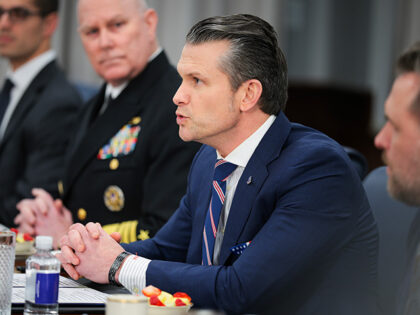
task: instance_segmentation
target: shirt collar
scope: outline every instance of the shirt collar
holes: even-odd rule
[[[245,168],[252,155],[266,133],[273,123],[276,118],[276,115],[271,115],[257,130],[238,146],[229,154],[224,158],[224,160],[234,164]],[[223,158],[217,150],[217,159],[223,159]]]
[[[116,87],[115,87],[108,83],[106,86],[105,95],[105,100],[110,94],[113,99],[116,99],[128,84],[130,82],[124,82],[124,83]],[[156,51],[149,57],[148,62],[150,62],[156,58],[162,51],[163,49],[160,47],[158,47]]]
[[[163,49],[160,47],[158,47],[154,53],[149,57],[148,62],[150,62],[156,58],[162,51]]]
[[[14,71],[9,68],[8,72],[7,77],[11,79],[16,87],[23,90],[27,88],[34,78],[45,66],[56,58],[55,51],[49,50],[32,59]]]
[[[105,94],[105,100],[110,94],[113,99],[114,99],[118,97],[119,95],[124,89],[128,84],[128,82],[124,82],[124,83],[120,85],[115,87],[110,84],[107,84]]]

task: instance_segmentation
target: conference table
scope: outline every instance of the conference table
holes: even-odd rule
[[[94,304],[90,305],[86,304],[59,304],[59,314],[105,314],[105,304]],[[108,284],[99,284],[83,278],[78,280],[77,282],[89,288],[108,294],[129,294],[130,292],[124,288]],[[25,261],[28,255],[16,255],[15,264],[15,273],[24,272]],[[192,308],[188,313],[190,315],[222,315],[225,313],[212,310],[206,310],[196,309]],[[14,315],[23,314],[23,304],[12,304],[12,314]],[[68,277],[64,270],[61,275],[65,277]]]

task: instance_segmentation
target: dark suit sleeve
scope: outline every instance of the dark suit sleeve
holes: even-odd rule
[[[169,292],[183,291],[189,293],[197,307],[215,309],[222,309],[230,313],[250,313],[259,312],[265,305],[275,300],[278,305],[287,304],[291,297],[288,292],[299,287],[300,283],[308,277],[320,277],[320,274],[312,274],[313,268],[334,257],[349,239],[355,237],[353,233],[359,223],[353,214],[369,207],[361,191],[361,187],[345,161],[324,151],[316,151],[309,154],[310,158],[300,152],[289,156],[288,162],[279,160],[284,165],[278,168],[273,164],[270,170],[271,174],[276,173],[276,180],[268,179],[254,204],[254,211],[267,211],[270,207],[274,208],[263,225],[256,233],[249,247],[230,265],[212,267],[182,263],[188,258],[184,256],[190,243],[188,235],[192,228],[190,219],[196,206],[190,193],[184,198],[180,208],[153,240],[147,242],[125,245],[127,249],[153,259],[147,269],[146,278],[147,284],[151,284]],[[347,278],[343,278],[343,283],[354,281],[350,272]],[[301,300],[305,300],[305,287],[301,287]],[[348,291],[350,299],[359,293],[352,291]],[[194,234],[193,237],[200,238],[201,234]],[[198,169],[192,169],[193,173],[201,171]],[[371,230],[371,226],[366,226],[366,230]],[[365,217],[371,214],[367,210]]]
[[[64,174],[65,154],[71,136],[74,131],[75,117],[82,103],[78,94],[63,77],[59,76],[52,79],[52,83],[44,90],[37,100],[33,110],[26,116],[23,128],[17,131],[19,134],[14,141],[19,141],[15,145],[19,146],[19,163],[11,162],[11,167],[20,167],[20,176],[10,185],[14,185],[14,193],[8,195],[3,199],[1,221],[8,225],[14,225],[13,220],[17,213],[16,205],[21,199],[32,198],[31,189],[38,187],[45,189],[55,197],[59,197],[57,184]]]

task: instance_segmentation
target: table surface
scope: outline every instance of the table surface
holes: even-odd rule
[[[59,305],[59,314],[105,314],[105,306],[99,305]],[[96,283],[84,278],[83,278],[76,281],[88,287],[99,291],[104,293],[111,294],[129,294],[130,292],[125,288],[112,285],[108,284],[100,284]],[[207,310],[191,309],[187,314],[196,315],[222,315],[225,313],[212,310]],[[17,315],[23,314],[23,304],[12,304],[12,314]],[[15,266],[24,266],[24,259],[23,263],[19,262]]]

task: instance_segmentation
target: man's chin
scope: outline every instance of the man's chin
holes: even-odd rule
[[[395,180],[395,178],[390,177],[388,178],[387,189],[388,191],[390,196],[395,199],[399,201],[407,204],[411,206],[420,206],[420,193],[411,189],[405,185],[401,184],[400,182]]]
[[[182,132],[182,127],[180,127],[179,133],[179,137],[185,142],[187,142],[194,141],[193,137],[190,137],[192,136],[186,133]]]
[[[114,67],[109,67],[106,69],[101,71],[99,74],[106,82],[110,83],[115,86],[121,85],[122,84],[130,80],[130,76],[128,72],[123,69],[121,69],[121,67],[116,66]]]

